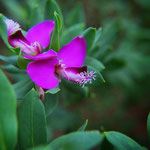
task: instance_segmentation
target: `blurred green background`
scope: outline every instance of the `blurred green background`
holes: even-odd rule
[[[59,103],[53,113],[48,118],[48,124],[50,124],[49,131],[49,138],[55,137],[75,130],[79,128],[87,118],[89,122],[87,129],[89,130],[97,129],[103,132],[111,130],[119,131],[129,136],[135,140],[140,144],[148,147],[148,140],[146,128],[146,122],[148,114],[150,110],[150,79],[149,81],[150,73],[150,18],[149,20],[150,12],[150,0],[57,0],[62,11],[64,18],[64,29],[72,30],[75,28],[80,28],[80,31],[71,35],[64,42],[62,38],[62,45],[81,33],[85,27],[93,27],[97,28],[102,27],[102,33],[100,39],[97,43],[98,43],[90,54],[90,56],[94,57],[104,63],[105,69],[102,73],[106,82],[98,85],[90,86],[90,88],[82,91],[77,88],[71,89],[70,86],[62,86],[61,91],[56,95],[51,95],[52,99],[58,96],[59,98]],[[28,0],[0,0],[0,12],[9,18],[11,18],[20,23],[23,29],[28,29],[29,23],[32,19],[31,11],[32,1]],[[1,39],[0,44],[1,46],[0,53],[4,55],[11,55],[11,52],[6,49]],[[62,30],[62,35],[65,37]]]

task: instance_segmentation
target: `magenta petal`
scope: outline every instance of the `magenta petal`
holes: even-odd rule
[[[37,55],[38,56],[24,55],[25,58],[33,60],[42,60],[49,59],[53,57],[56,57],[57,55],[57,53],[56,52],[52,50],[49,50],[45,52]]]
[[[40,44],[36,42],[34,43],[30,43],[24,36],[21,31],[22,30],[19,30],[9,36],[8,37],[8,41],[11,46],[15,48],[20,47],[22,52],[27,55],[31,55],[35,56],[41,52],[42,50],[40,45],[38,45]]]
[[[39,86],[45,89],[49,89],[56,88],[58,86],[59,82],[58,78],[55,75],[55,66],[58,62],[59,61],[55,58],[53,58],[49,60],[42,60],[34,61],[30,63],[29,64],[26,71],[32,80]]]
[[[87,71],[87,66],[82,66],[84,67],[76,67],[66,68],[63,73],[62,76],[66,79],[70,81],[75,82],[79,84],[81,84],[79,85],[83,87],[88,83],[90,83],[91,85],[92,81],[92,80],[96,80],[96,71]]]
[[[48,21],[44,21],[38,24],[37,24],[30,29],[28,31],[26,35],[26,37],[31,43],[38,42],[42,45],[43,48],[45,48],[49,45],[50,39],[50,35],[54,28],[54,21],[46,20]]]
[[[12,33],[9,37],[8,35],[8,41],[11,46],[16,48],[17,47],[21,47],[25,45],[30,45],[30,43],[24,36],[21,31],[22,30],[20,30],[16,31],[13,35]]]
[[[86,54],[86,43],[83,37],[81,36],[79,37],[77,37],[73,39],[70,43],[61,48],[59,52],[58,53],[58,58],[61,59],[62,59],[62,63],[66,65],[66,67],[81,67],[84,61]]]
[[[87,71],[87,66],[82,66],[84,67],[74,67],[66,68],[62,75],[64,78],[70,81],[78,83],[82,80],[82,77],[80,73],[88,72]]]

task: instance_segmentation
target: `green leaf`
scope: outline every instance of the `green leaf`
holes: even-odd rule
[[[72,103],[76,102],[74,103],[76,103],[81,100],[82,100],[86,97],[88,96],[89,92],[89,91],[88,87],[86,87],[82,88],[79,84],[68,81],[69,80],[62,79],[62,82],[61,93],[63,97],[63,98],[67,104]],[[69,101],[68,99],[69,96]]]
[[[53,150],[48,146],[40,146],[36,147],[28,149],[29,150]]]
[[[52,137],[51,132],[56,131],[67,131],[67,129],[72,129],[76,123],[76,122],[78,119],[75,113],[70,112],[70,111],[63,108],[59,105],[57,105],[57,106],[54,111],[54,112],[49,115],[48,117],[47,115],[47,121],[48,131],[49,135],[48,133],[48,139],[51,139]],[[53,94],[52,96],[54,96]]]
[[[19,121],[19,147],[24,150],[25,149],[33,147],[44,144],[46,144],[47,140],[46,127],[46,117],[44,108],[43,104],[40,99],[37,93],[32,89],[24,98],[19,109],[19,113],[18,117]]]
[[[10,46],[8,42],[8,38],[7,27],[4,21],[4,17],[1,13],[0,16],[0,35],[4,42],[7,46],[7,47],[11,47]]]
[[[54,31],[52,35],[51,43],[50,48],[58,52],[60,48],[60,43],[59,39],[60,35],[60,32],[62,28],[62,21],[60,15],[56,12],[54,12],[55,20],[55,26]]]
[[[74,94],[78,95],[76,94],[77,92],[80,96],[80,94],[84,96],[87,96],[88,94],[88,89],[86,87],[82,88],[79,84],[73,82],[67,81],[69,80],[62,79],[62,83],[65,88],[68,88],[66,89],[70,92],[74,92]]]
[[[48,0],[46,1],[45,16],[46,21],[47,19],[50,20],[55,20],[55,27],[52,35],[50,47],[51,48],[56,51],[59,51],[60,47],[60,42],[59,40],[60,32],[63,26],[63,17],[60,9],[56,1],[57,0]]]
[[[96,28],[90,27],[89,28],[85,30],[82,34],[84,37],[86,41],[87,47],[87,53],[89,53],[91,48],[92,48],[95,40],[96,32]]]
[[[99,58],[103,58],[103,59],[111,52],[113,44],[115,43],[117,37],[119,21],[118,23],[116,20],[112,20],[110,21],[108,22],[110,23],[105,23],[105,25],[103,29],[103,32],[101,32],[101,37],[103,38],[99,38],[101,39],[97,42],[97,46],[98,46],[101,48],[96,51],[95,52],[93,48],[90,54],[92,54],[94,57]]]
[[[60,16],[55,10],[54,15],[56,19],[55,21],[57,26],[57,31],[60,32],[62,28],[62,21]]]
[[[25,73],[23,72],[25,71],[21,70],[15,66],[10,64],[8,65],[2,65],[1,68],[10,73]]]
[[[1,2],[5,9],[6,7],[8,14],[11,14],[11,16],[15,16],[15,18],[19,19],[20,17],[20,19],[23,23],[23,24],[27,21],[25,19],[27,15],[27,12],[24,6],[22,5],[20,5],[19,1],[15,0],[6,0],[8,1],[4,0],[1,0]]]
[[[78,23],[80,24],[76,24],[70,27],[65,29],[66,30],[63,30],[60,40],[61,40],[60,43],[61,41],[61,46],[63,46],[70,42],[74,37],[81,35],[81,34],[83,31],[85,27],[85,24],[83,23]]]
[[[99,51],[100,47],[99,45],[101,38],[102,33],[102,29],[100,26],[100,28],[96,30],[96,34],[95,39],[93,45],[88,54],[89,56],[93,56],[95,52]]]
[[[17,59],[17,63],[20,68],[25,70],[27,66],[30,61],[31,60],[28,60],[24,58],[22,53],[20,49],[20,51]]]
[[[59,89],[61,88],[57,87],[53,89],[51,89],[46,91],[46,93],[55,94],[59,92],[61,90]]]
[[[105,83],[105,81],[102,75],[97,69],[98,68],[92,67],[94,66],[87,65],[88,69],[88,71],[96,71],[96,75],[95,73],[96,77],[96,80],[92,80],[92,82],[91,86],[96,85],[96,86],[100,84],[101,83]],[[89,83],[88,85],[90,85]]]
[[[30,16],[30,20],[29,23],[30,21],[30,26],[32,26],[42,21],[43,21],[43,13],[41,13],[40,6],[38,4],[34,5],[34,7],[32,9]]]
[[[102,28],[100,26],[100,28],[96,30],[96,34],[94,44],[95,45],[98,43],[101,37],[102,33]]]
[[[144,150],[144,148],[137,143],[132,139],[121,133],[113,131],[109,131],[111,132],[104,132],[107,139],[117,150]]]
[[[96,70],[100,72],[105,69],[105,67],[100,61],[93,57],[87,56],[84,63],[86,65],[92,66],[92,67],[96,68]]]
[[[31,79],[27,78],[24,79],[14,84],[13,87],[17,96],[17,99],[21,99],[24,98],[25,95],[33,88],[34,84]]]
[[[45,6],[46,0],[41,0],[43,1],[39,0],[31,0],[33,1],[29,0],[26,0],[28,6],[31,11],[32,11],[32,8],[33,10],[36,6],[37,5],[41,6],[40,7],[40,12],[43,13],[44,13]]]
[[[84,23],[85,21],[85,16],[82,5],[80,4],[82,3],[77,3],[73,9],[71,9],[71,11],[67,14],[66,21],[67,26],[73,26],[75,24],[80,23]]]
[[[66,150],[87,150],[95,147],[96,145],[101,144],[101,143],[103,140],[103,135],[102,135],[97,131],[87,131],[89,132],[85,131],[87,132],[77,132],[71,133],[67,135],[62,136],[56,139],[49,144],[50,147],[54,150],[59,150],[57,149]]]
[[[48,20],[46,19],[51,20],[55,20],[54,12],[57,12],[59,15],[61,19],[63,25],[63,16],[60,9],[58,4],[57,4],[56,0],[47,0],[46,3],[45,7],[46,5],[45,12],[45,20]]]
[[[9,47],[10,49],[11,50],[18,55],[20,52],[20,47],[15,48],[11,47]]]
[[[54,94],[46,93],[45,96],[44,102],[46,114],[46,116],[49,116],[55,109],[58,103],[58,94]]]
[[[7,57],[5,56],[0,55],[0,60],[1,60],[7,63],[15,65],[17,64],[17,55]]]
[[[150,142],[150,113],[149,113],[147,121],[147,127],[149,140]]]
[[[44,16],[45,6],[46,0],[31,0],[33,1],[29,0],[26,0],[26,2],[28,6],[29,10],[28,11],[29,15],[28,13],[29,16],[27,21],[28,21],[29,28],[38,23],[43,21],[44,20]]]
[[[3,150],[12,150],[14,149],[17,142],[17,125],[16,108],[17,110],[16,98],[15,93],[10,83],[1,70],[0,71],[0,149]]]
[[[84,131],[85,130],[88,123],[88,120],[86,120],[84,124],[77,130],[80,131]]]

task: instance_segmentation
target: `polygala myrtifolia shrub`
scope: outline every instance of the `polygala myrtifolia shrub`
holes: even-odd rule
[[[87,96],[89,90],[89,86],[94,86],[105,82],[100,72],[105,68],[103,64],[93,56],[92,58],[92,52],[96,50],[97,44],[101,37],[101,28],[97,29],[90,27],[81,32],[80,32],[83,27],[83,24],[72,25],[72,29],[65,28],[63,17],[56,1],[52,0],[47,0],[46,5],[41,5],[41,7],[36,7],[32,9],[31,19],[29,24],[32,26],[27,32],[21,28],[18,23],[0,14],[0,35],[6,45],[14,54],[8,57],[0,55],[0,60],[4,61],[6,64],[1,66],[2,70],[0,72],[0,150],[51,150],[86,150],[96,148],[125,150],[142,150],[146,149],[127,136],[115,131],[104,132],[96,131],[86,131],[87,121],[77,130],[65,135],[52,139],[50,129],[51,124],[49,124],[48,118],[57,107],[58,92],[60,92],[65,87],[69,87],[67,91],[75,89],[77,95]],[[12,85],[4,74],[7,72],[15,84]],[[148,121],[148,131],[150,136],[150,115]],[[58,122],[57,126],[61,127],[63,125]],[[41,16],[41,12],[45,12]]]

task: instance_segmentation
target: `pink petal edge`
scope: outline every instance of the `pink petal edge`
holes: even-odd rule
[[[26,35],[26,37],[31,43],[38,42],[42,45],[43,48],[45,48],[49,45],[50,41],[50,35],[54,28],[55,23],[53,22],[55,21],[47,20],[42,22],[38,24],[37,24],[30,29],[28,31]]]
[[[55,66],[58,62],[59,61],[55,58],[53,58],[51,59],[34,61],[28,64],[26,72],[27,72],[30,77],[38,86],[43,88],[45,89],[49,89],[56,88],[58,86],[59,82],[58,78],[55,75]]]
[[[57,53],[56,52],[52,50],[48,50],[48,51],[42,53],[37,55],[38,56],[24,55],[25,58],[32,60],[42,60],[49,59],[53,57],[56,57],[57,55]]]
[[[66,67],[81,67],[85,59],[86,53],[86,42],[84,38],[85,37],[79,36],[75,38],[70,42],[70,43],[61,48],[59,52],[58,53],[58,58],[61,59],[62,59],[62,62],[61,63],[66,65]]]
[[[81,78],[80,73],[83,72],[87,72],[87,66],[82,66],[84,67],[72,67],[66,68],[62,76],[66,79],[70,81],[78,83],[78,82]]]

